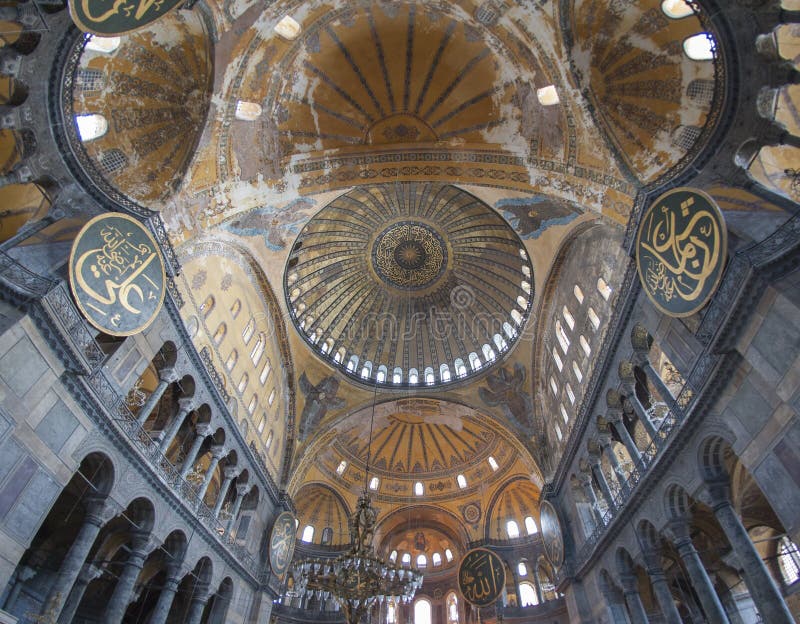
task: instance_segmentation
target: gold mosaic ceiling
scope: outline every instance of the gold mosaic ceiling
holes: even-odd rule
[[[444,385],[486,370],[510,349],[520,333],[532,302],[532,267],[520,239],[499,215],[472,195],[450,185],[408,183],[360,187],[337,198],[314,217],[299,234],[287,265],[285,287],[294,323],[313,350],[354,379],[396,387]]]

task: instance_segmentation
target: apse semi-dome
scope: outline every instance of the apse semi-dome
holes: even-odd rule
[[[511,227],[485,203],[457,187],[442,184],[402,183],[359,187],[335,199],[309,221],[296,240],[285,271],[285,292],[293,323],[317,354],[353,378],[390,387],[439,386],[481,373],[497,361],[514,345],[530,312],[533,295],[532,267],[521,241]]]

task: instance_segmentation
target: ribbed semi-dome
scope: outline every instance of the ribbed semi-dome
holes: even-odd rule
[[[521,242],[510,226],[491,208],[467,192],[450,185],[405,183],[359,187],[337,198],[310,220],[298,237],[286,268],[285,289],[294,323],[315,351],[351,377],[388,386],[442,385],[482,372],[514,344],[530,311],[532,298],[532,267]]]

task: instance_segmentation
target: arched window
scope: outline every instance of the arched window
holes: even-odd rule
[[[238,360],[238,351],[234,348],[229,355],[225,365],[228,372],[232,371],[236,364]]]
[[[347,365],[347,370],[350,372],[354,372],[358,366],[359,360],[358,356],[354,355],[350,357],[350,358]]]
[[[268,406],[272,406],[273,403],[276,395],[276,390],[273,388],[270,393],[268,399]]]
[[[227,328],[226,324],[222,321],[217,328],[213,337],[214,343],[218,345],[222,342],[225,337],[227,332]]]
[[[510,316],[517,326],[519,326],[522,324],[523,318],[519,311],[515,309],[511,309]]]
[[[449,366],[445,363],[440,365],[440,379],[442,382],[446,382],[450,381],[451,377]]]
[[[523,310],[527,310],[528,301],[522,296],[521,295],[517,297],[516,301],[518,306]]]
[[[258,404],[258,397],[255,393],[251,399],[248,405],[248,413],[252,415],[255,411],[256,408]]]
[[[243,393],[247,386],[249,382],[249,377],[247,373],[244,373],[240,379],[238,386],[238,392]]]
[[[580,344],[583,350],[587,357],[591,355],[591,348],[586,338],[582,335],[581,335],[579,339]]]
[[[463,377],[467,375],[467,369],[462,359],[457,357],[454,362],[455,373],[458,378]]]
[[[778,552],[778,562],[780,570],[786,585],[791,585],[800,579],[800,552],[797,545],[785,535],[779,539]]]
[[[407,552],[403,554],[401,559],[401,563],[405,565],[410,565],[411,561],[411,554]]]
[[[397,557],[398,554],[396,550],[393,550],[390,555],[389,558],[390,561],[394,563],[396,561]]]
[[[208,319],[215,306],[215,300],[213,296],[209,295],[203,302],[199,307],[199,311],[203,316],[204,319]]]
[[[574,285],[573,293],[575,297],[579,304],[582,304],[584,300],[584,295],[581,289],[578,285]]]
[[[534,519],[530,516],[526,516],[524,520],[526,531],[528,535],[536,534],[538,532],[538,528]]]
[[[75,120],[81,141],[86,142],[97,139],[105,135],[108,130],[108,122],[104,115],[93,113],[92,114],[76,115]]]
[[[556,434],[558,441],[562,440],[563,436],[562,432],[558,423],[554,423],[554,430]]]
[[[599,329],[600,324],[600,320],[598,316],[592,307],[588,307],[587,314],[589,319],[592,326],[595,331]]]
[[[267,438],[265,442],[265,447],[268,451],[269,450],[273,441],[274,434],[273,430],[270,430],[268,434]]]
[[[597,290],[606,301],[608,301],[612,291],[611,287],[607,283],[601,276],[597,281]]]
[[[268,357],[263,367],[259,378],[261,385],[265,384],[271,373],[271,362]]]
[[[310,543],[313,539],[314,531],[314,527],[311,525],[306,525],[303,531],[301,539],[303,542]]]
[[[494,351],[489,344],[485,344],[482,346],[482,350],[485,361],[490,362],[495,359],[496,355]]]
[[[376,381],[380,383],[384,383],[386,381],[388,372],[386,365],[379,365],[376,377]]]
[[[582,382],[583,376],[582,372],[576,362],[573,359],[572,364],[572,366],[573,372],[576,378],[579,383]]]
[[[398,367],[395,367],[392,377],[392,383],[394,384],[398,384],[402,383],[402,368]]]
[[[436,552],[432,554],[432,562],[434,567],[441,566],[442,563],[442,559],[440,553]]]
[[[552,355],[557,367],[560,372],[563,370],[563,363],[555,347],[553,347],[552,351]]]
[[[531,272],[530,268],[526,265],[522,265],[521,269],[523,274],[527,277],[530,278],[531,274]]]
[[[528,256],[526,252],[523,248],[520,248],[519,250],[519,254],[521,258],[527,260]]]
[[[267,418],[265,413],[262,412],[262,413],[257,426],[257,430],[259,434],[262,434],[265,427],[266,422]]]
[[[386,620],[387,624],[397,624],[397,606],[394,600],[389,600],[387,607],[387,618]]]
[[[374,491],[378,491],[380,481],[378,477],[374,476],[375,477],[372,477],[369,483],[369,489]]]
[[[527,576],[527,567],[524,561],[520,561],[517,566],[517,568],[518,576],[523,577]]]
[[[260,361],[265,349],[266,343],[266,337],[263,332],[259,332],[258,339],[250,355],[252,361],[254,366],[257,366]]]
[[[453,554],[451,550],[448,548],[446,549],[445,550],[445,557],[448,563],[453,561]]]
[[[570,330],[574,330],[575,322],[574,318],[569,310],[565,304],[562,309],[562,314],[566,322],[570,329]]]
[[[414,605],[414,624],[431,624],[432,620],[431,618],[432,614],[431,603],[427,599],[421,598],[416,601]]]
[[[662,10],[667,17],[674,19],[680,19],[693,14],[693,10],[690,5],[683,0],[663,0],[661,6]]]
[[[687,57],[696,61],[703,61],[713,59],[715,55],[716,43],[711,33],[705,32],[701,32],[689,37],[683,41],[683,45],[684,51]]]
[[[516,521],[512,520],[508,520],[506,523],[506,530],[509,538],[518,538],[520,534],[518,525],[517,525]]]
[[[418,568],[422,568],[427,567],[427,559],[426,555],[423,553],[419,555],[418,556],[416,562]]]
[[[417,369],[413,368],[412,367],[409,371],[409,375],[408,380],[410,385],[415,385],[419,383],[419,375]]]
[[[480,369],[481,365],[480,360],[478,356],[475,352],[471,352],[468,357],[470,365],[473,371]]]
[[[502,351],[506,350],[507,346],[508,346],[506,341],[501,334],[497,333],[493,337],[494,342],[497,347],[498,351],[502,352]]]
[[[519,584],[521,607],[532,606],[539,604],[537,595],[534,587],[530,582],[524,581]]]
[[[239,120],[248,121],[255,121],[262,115],[262,108],[258,103],[241,100],[238,100],[236,104],[235,113],[235,118]]]
[[[345,460],[341,460],[336,470],[336,472],[338,476],[342,476],[347,466],[347,461]]]
[[[458,476],[457,474],[457,483],[460,489],[465,489],[467,486],[467,482],[466,478],[463,474],[459,474]]]
[[[487,460],[489,464],[493,471],[497,471],[499,468],[499,466],[497,462],[494,457],[490,456],[489,456]]]
[[[427,367],[424,372],[425,385],[432,385],[435,383],[435,379],[433,370],[431,367]]]
[[[340,363],[343,361],[345,354],[346,353],[344,348],[343,347],[338,350],[334,356],[334,360],[336,363]]]
[[[245,344],[249,344],[250,340],[251,340],[255,330],[255,319],[251,317],[244,329],[242,333],[242,338]]]
[[[416,482],[414,488],[414,492],[416,496],[423,496],[424,494],[424,486],[422,482]]]
[[[559,343],[564,354],[566,354],[569,348],[570,344],[569,338],[568,338],[564,329],[559,320],[556,320],[555,325],[556,335]]]
[[[568,398],[571,404],[574,404],[576,399],[573,391],[569,383],[568,382],[565,386]]]
[[[84,49],[111,55],[119,46],[121,42],[121,38],[119,36],[111,37],[102,37],[95,35],[91,35]]]
[[[503,330],[506,335],[509,339],[516,338],[517,332],[508,322],[503,322]]]
[[[361,374],[360,375],[362,379],[367,379],[371,376],[372,370],[372,361],[366,361],[363,366],[361,370]]]
[[[558,396],[558,386],[554,377],[550,375],[549,381],[551,390],[555,396]]]
[[[231,315],[234,319],[238,317],[239,313],[241,312],[242,306],[241,300],[237,298],[233,303],[230,308]]]
[[[569,418],[566,410],[564,407],[563,403],[560,403],[559,406],[562,417],[566,425],[567,422],[568,424]]]
[[[328,545],[332,543],[333,531],[331,527],[324,527],[321,537],[321,545]]]
[[[521,287],[524,292],[529,295],[531,294],[531,288],[530,283],[526,281],[522,281],[521,283]]]
[[[458,624],[459,620],[458,601],[457,597],[455,592],[450,592],[446,599],[447,621],[448,624]]]
[[[329,338],[322,344],[321,348],[321,352],[323,355],[329,353],[333,347],[333,339]]]

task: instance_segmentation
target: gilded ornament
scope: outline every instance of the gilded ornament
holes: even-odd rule
[[[497,554],[485,548],[475,548],[466,553],[460,563],[458,573],[458,581],[459,589],[465,600],[476,607],[484,607],[492,605],[503,592],[505,585],[505,568],[502,560]]]
[[[70,12],[73,21],[80,30],[100,36],[107,37],[125,34],[139,29],[166,15],[178,6],[183,0],[70,0],[69,4]]]
[[[294,516],[291,512],[282,512],[276,519],[273,525],[270,537],[269,559],[271,568],[274,574],[280,577],[285,573],[291,563],[294,551],[296,534],[296,524]]]

